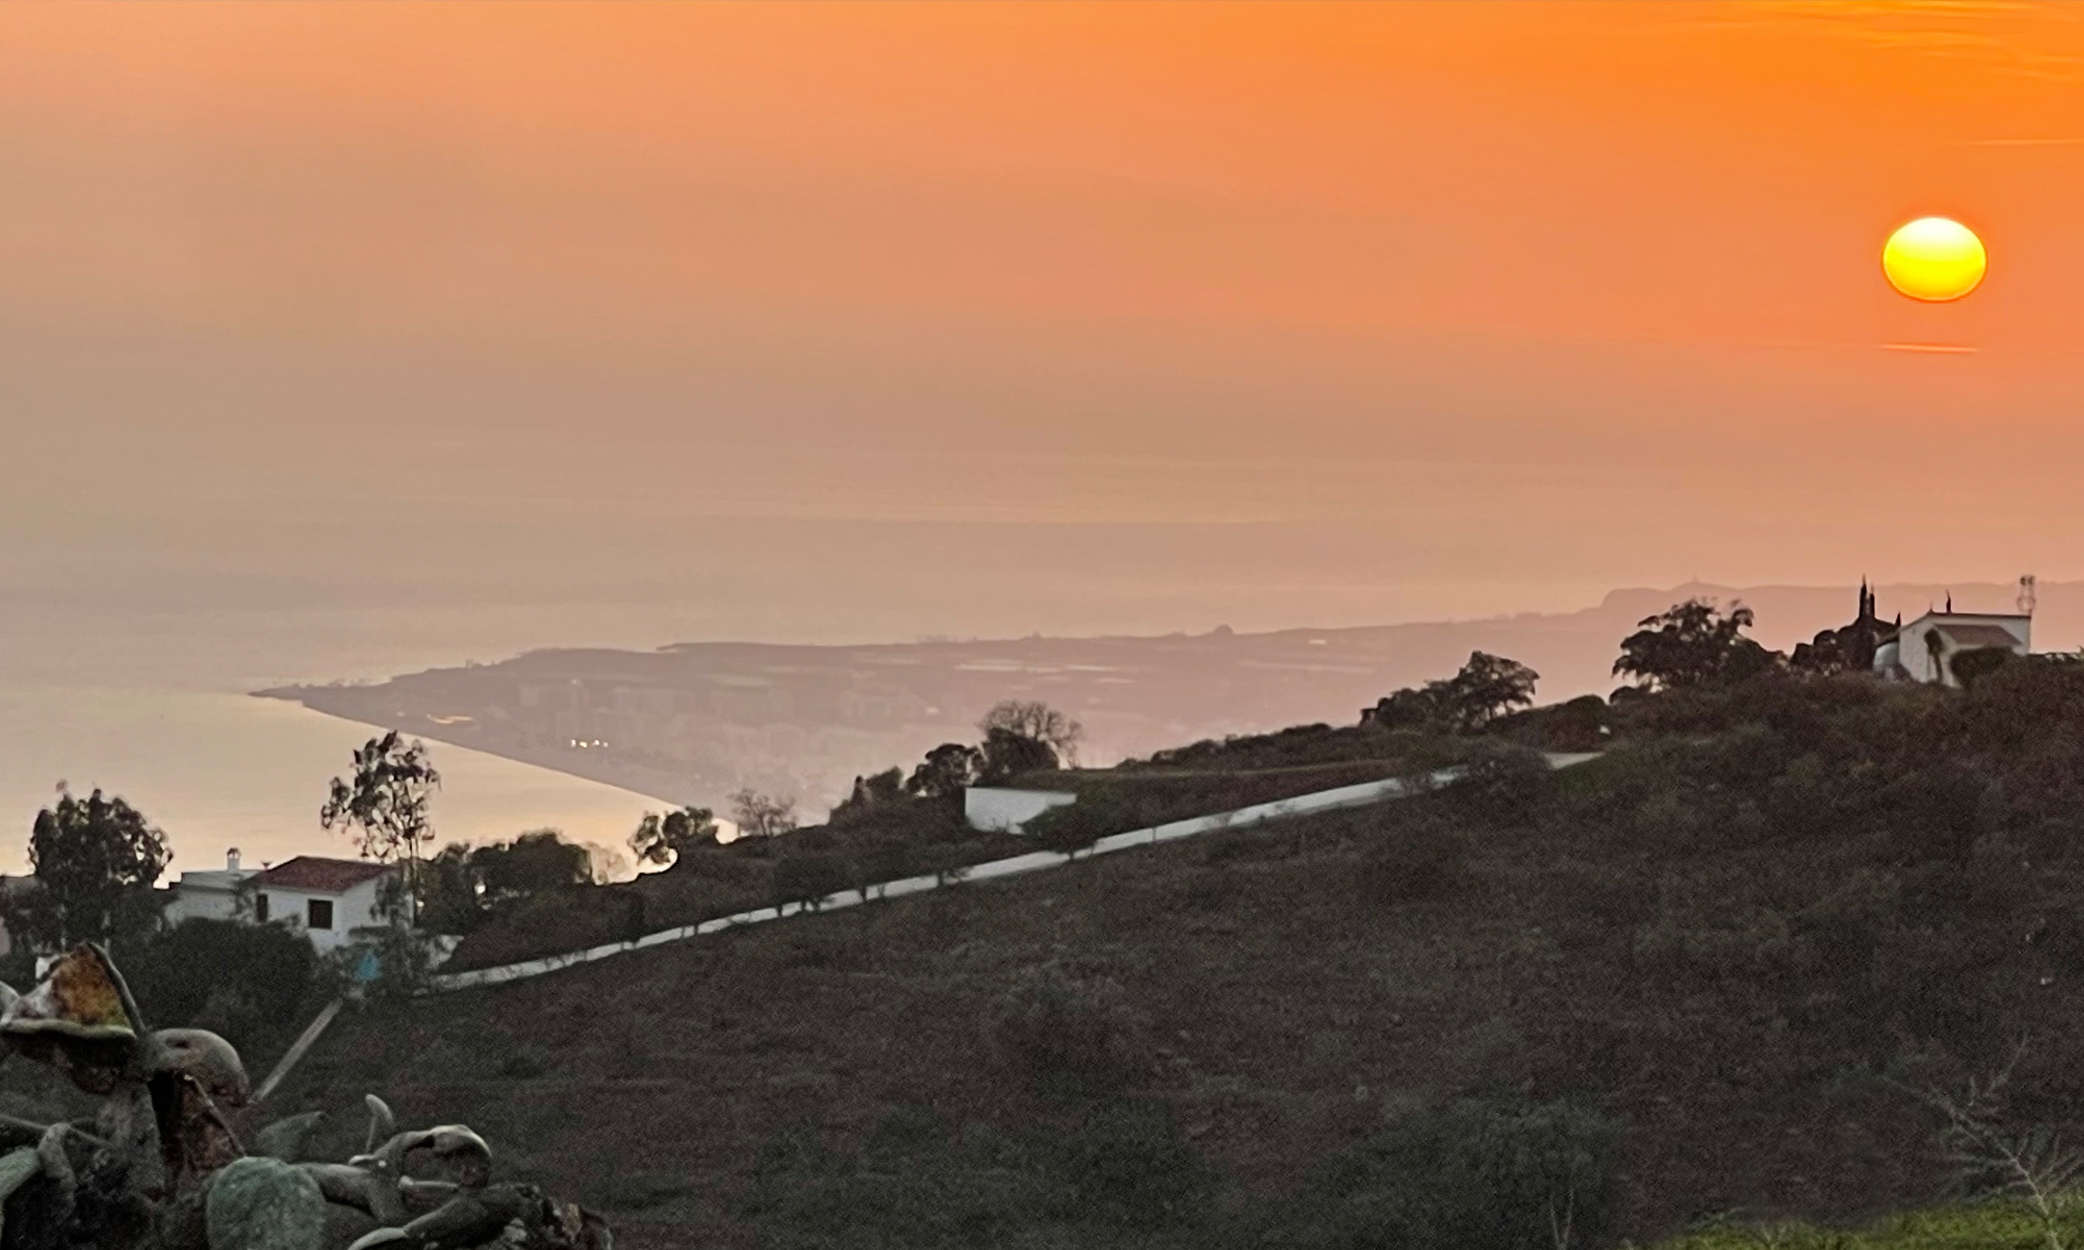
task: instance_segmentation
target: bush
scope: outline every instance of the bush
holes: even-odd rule
[[[1316,1250],[1371,1250],[1375,1247],[1425,1247],[1429,1250],[1550,1250],[1558,1244],[1599,1245],[1612,1235],[1616,1213],[1614,1162],[1618,1126],[1596,1112],[1566,1101],[1470,1099],[1404,1120],[1337,1159],[1308,1194],[1294,1220],[1300,1244]]]
[[[1446,789],[1462,804],[1482,817],[1500,823],[1523,823],[1531,819],[1536,807],[1549,795],[1554,783],[1553,770],[1541,753],[1525,748],[1509,747],[1485,752],[1465,765],[1464,770]]]
[[[985,1041],[998,1062],[1049,1089],[1068,1092],[1097,1092],[1119,1087],[1140,1071],[1144,1023],[1121,986],[1110,977],[1073,968],[1054,959],[1029,969],[995,1005],[984,1022]]]
[[[338,988],[324,973],[309,939],[282,926],[248,924],[227,920],[189,919],[136,947],[113,952],[146,1020],[153,1027],[203,1027],[222,1034],[252,1060],[257,1055],[286,1045]]]
[[[772,878],[772,899],[777,907],[793,904],[814,907],[827,897],[852,888],[853,875],[846,861],[837,855],[792,854],[783,856],[775,863]]]
[[[1049,809],[1026,823],[1024,831],[1038,847],[1062,854],[1073,854],[1090,848],[1104,835],[1115,832],[1118,823],[1093,805],[1082,800],[1076,803]],[[1123,830],[1132,826],[1122,825]]]

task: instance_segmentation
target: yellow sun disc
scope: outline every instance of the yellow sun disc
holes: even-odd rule
[[[1984,277],[1988,260],[1981,240],[1964,225],[1943,217],[1924,217],[1901,226],[1889,238],[1883,252],[1883,268],[1890,283],[1903,295],[1925,302],[1944,302],[1960,299],[1976,289]]]

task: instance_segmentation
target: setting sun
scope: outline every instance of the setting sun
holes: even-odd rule
[[[1988,260],[1983,244],[1974,232],[1956,221],[1940,217],[1924,217],[1900,226],[1889,238],[1883,252],[1883,267],[1892,286],[1907,297],[1928,302],[1946,302],[1960,299],[1975,290],[1984,277]]]

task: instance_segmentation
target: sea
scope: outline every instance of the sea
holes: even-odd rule
[[[250,692],[282,683],[377,679],[433,666],[499,659],[536,646],[578,642],[644,647],[673,640],[666,620],[648,626],[625,607],[599,613],[542,610],[226,612],[36,608],[14,603],[0,617],[0,873],[26,872],[28,839],[38,812],[53,802],[61,785],[82,796],[95,789],[124,799],[165,832],[174,855],[167,873],[222,867],[234,847],[248,866],[278,863],[298,855],[355,856],[349,837],[323,829],[317,817],[331,778],[350,771],[352,751],[377,731]],[[445,744],[429,744],[442,784],[430,807],[438,843],[507,839],[529,830],[555,827],[572,840],[618,851],[645,812],[668,806],[654,797]]]

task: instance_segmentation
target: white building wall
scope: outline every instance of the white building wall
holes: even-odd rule
[[[172,896],[162,912],[169,926],[190,919],[230,920],[237,916],[237,897],[234,891],[178,884],[168,891]]]
[[[2002,629],[2014,639],[2013,653],[2023,655],[2030,651],[2031,617],[2021,615],[1971,615],[1940,613],[1929,613],[1903,626],[1899,636],[1896,659],[1913,680],[1923,683],[1941,681],[1950,686],[1956,684],[1948,671],[1937,669],[1926,635],[1933,630],[1943,630],[1950,626],[1995,626]],[[1942,633],[1943,656],[1949,658],[1959,649]]]
[[[376,878],[356,886],[342,894],[277,887],[255,887],[254,896],[266,895],[268,902],[266,912],[269,923],[290,923],[305,932],[317,950],[323,953],[346,944],[351,929],[382,923],[378,905],[378,888],[382,879]],[[314,928],[309,923],[310,903],[314,900],[332,903],[331,925],[326,928]]]
[[[970,787],[964,793],[964,809],[966,821],[971,827],[982,831],[1019,833],[1026,823],[1047,810],[1076,802],[1074,793],[992,787]]]

